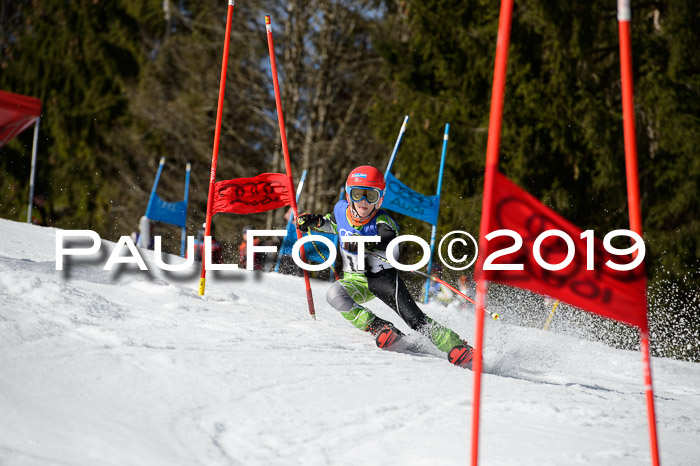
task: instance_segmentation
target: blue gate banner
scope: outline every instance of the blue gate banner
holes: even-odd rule
[[[385,209],[400,213],[426,222],[432,225],[437,225],[438,221],[440,195],[428,196],[424,195],[413,190],[402,183],[388,171],[384,174],[386,185],[386,193],[381,207]]]
[[[154,202],[149,205],[146,215],[149,219],[175,225],[182,228],[186,227],[186,221],[187,201],[173,202],[166,202],[159,198],[157,194],[154,194]]]
[[[313,243],[307,242],[304,246],[305,255],[308,262],[322,263],[328,258],[330,253],[327,247],[319,241],[315,241],[315,245],[325,257],[321,257],[314,247]],[[296,229],[294,223],[290,222],[287,225],[287,234],[282,243],[279,253],[280,256],[285,255],[291,255],[292,249],[297,240],[296,233]],[[336,235],[325,233],[319,233],[315,232],[310,236],[324,236],[334,242],[336,241]]]

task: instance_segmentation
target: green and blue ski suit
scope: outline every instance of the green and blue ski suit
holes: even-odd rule
[[[406,322],[410,328],[427,336],[439,350],[446,352],[463,343],[459,335],[425,315],[415,302],[396,269],[387,262],[371,254],[364,254],[364,269],[360,269],[357,251],[351,244],[340,241],[340,253],[342,257],[344,276],[329,287],[326,297],[329,304],[360,330],[367,331],[376,317],[374,313],[363,305],[376,296],[399,315]],[[365,248],[382,257],[387,258],[387,246],[398,234],[398,226],[385,210],[379,209],[368,223],[361,226],[354,226],[348,219],[348,201],[342,200],[335,205],[332,213],[325,216],[319,225],[312,227],[313,230],[336,234],[341,238],[348,235],[379,236],[382,240],[377,243],[366,243]],[[391,251],[395,258],[399,251]]]

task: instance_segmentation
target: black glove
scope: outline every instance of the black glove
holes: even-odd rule
[[[306,232],[311,228],[316,227],[320,227],[323,220],[323,217],[313,214],[303,213],[298,215],[297,222],[298,227],[301,231]]]

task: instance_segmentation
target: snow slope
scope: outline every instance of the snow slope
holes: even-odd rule
[[[101,270],[114,243],[103,242],[102,255],[77,260],[63,272],[55,270],[55,230],[0,219],[0,464],[110,465],[115,464],[182,465],[202,464],[291,465],[362,464],[467,465],[470,453],[473,373],[451,366],[441,354],[426,347],[424,354],[407,354],[378,350],[369,336],[354,329],[325,303],[326,282],[312,282],[318,320],[310,320],[301,278],[243,271],[208,274],[206,296],[197,296],[197,270],[184,276],[151,269],[147,274],[130,265],[111,272]],[[632,465],[651,464],[640,352],[625,351],[551,332],[511,325],[487,320],[482,399],[480,465]],[[662,465],[700,465],[700,364],[656,358],[652,360]],[[428,305],[425,312],[473,340],[473,312]],[[382,303],[369,303],[379,315],[399,322]],[[410,338],[419,345],[426,342],[414,334]],[[152,251],[143,254],[152,266]]]

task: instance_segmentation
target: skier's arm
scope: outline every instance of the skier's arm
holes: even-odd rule
[[[394,221],[388,215],[380,215],[377,220],[377,234],[381,239],[381,241],[377,243],[368,243],[367,246],[369,250],[382,251],[386,251],[389,242],[398,236],[398,227]]]
[[[333,213],[328,213],[323,218],[323,222],[321,227],[323,232],[333,234],[337,234],[337,227],[334,215]]]
[[[376,236],[380,237],[380,242],[369,242],[365,243],[365,250],[370,251],[386,251],[388,245],[398,234],[398,227],[390,217],[383,215],[377,219],[376,226],[377,231]],[[357,242],[348,242],[343,244],[343,248],[352,254],[356,254],[358,250]]]
[[[305,232],[311,230],[313,231],[334,234],[336,233],[335,223],[331,221],[331,214],[328,214],[324,217],[313,214],[303,213],[298,216],[297,223],[301,231]]]

